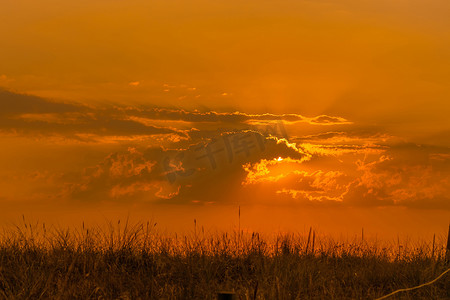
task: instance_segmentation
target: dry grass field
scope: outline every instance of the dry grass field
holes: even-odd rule
[[[398,289],[415,286],[430,281],[450,267],[445,258],[444,237],[437,238],[435,242],[410,243],[385,245],[376,241],[366,241],[361,236],[351,241],[340,242],[310,232],[305,234],[282,234],[264,237],[256,233],[207,233],[201,228],[196,228],[188,235],[170,236],[159,234],[152,223],[137,224],[111,223],[107,227],[68,229],[47,228],[45,224],[26,224],[25,219],[23,224],[3,230],[0,245],[0,298],[10,299],[216,299],[218,291],[233,291],[238,299],[375,299]],[[414,291],[400,293],[391,299],[450,299],[450,278],[448,274],[433,284]]]

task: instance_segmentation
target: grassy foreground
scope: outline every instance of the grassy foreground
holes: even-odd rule
[[[234,291],[238,299],[376,299],[397,289],[415,286],[433,279],[450,267],[445,260],[443,240],[417,245],[382,245],[378,242],[368,242],[361,239],[343,243],[310,234],[288,234],[264,238],[256,233],[221,233],[207,234],[197,229],[188,236],[166,236],[158,234],[152,224],[121,225],[120,221],[105,228],[60,230],[37,224],[26,224],[4,231],[0,241],[0,297],[11,299],[216,299],[218,291]],[[447,275],[432,285],[413,291],[401,293],[391,299],[450,299],[450,279]]]

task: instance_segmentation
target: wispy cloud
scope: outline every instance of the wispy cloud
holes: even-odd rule
[[[388,206],[395,206],[427,208],[450,209],[450,161],[447,156],[449,149],[437,149],[410,144],[402,144],[386,147],[382,152],[369,154],[355,152],[343,154],[346,160],[341,159],[333,153],[319,153],[331,158],[324,164],[314,158],[319,154],[308,152],[308,148],[302,149],[311,155],[311,159],[301,161],[285,160],[262,160],[252,165],[248,163],[245,167],[247,174],[244,184],[251,189],[264,190],[265,195],[270,195],[274,201],[300,201],[319,204],[335,201],[344,206],[367,206],[371,207]],[[288,165],[296,163],[296,167]]]

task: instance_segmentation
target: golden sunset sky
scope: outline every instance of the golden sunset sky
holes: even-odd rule
[[[153,219],[169,231],[190,228],[194,218],[209,228],[233,228],[237,223],[237,210],[241,207],[241,225],[248,230],[302,230],[310,226],[335,234],[360,231],[363,226],[373,233],[429,236],[446,230],[450,218],[450,2],[446,0],[353,0],[331,1],[282,0],[278,1],[108,0],[2,0],[0,5],[0,206],[3,223],[16,221],[23,214],[34,220],[62,223],[103,220],[130,215],[138,219]]]

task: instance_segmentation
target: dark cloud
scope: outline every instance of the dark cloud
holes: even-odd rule
[[[312,140],[316,141],[319,140],[321,141],[334,138],[339,137],[347,136],[347,133],[343,132],[322,132],[322,133],[311,135],[310,135],[299,137],[296,138],[297,141],[307,141]]]
[[[0,130],[23,135],[31,135],[44,137],[47,136],[61,136],[65,138],[88,141],[90,139],[83,137],[84,134],[98,136],[124,136],[147,135],[170,134],[175,134],[185,136],[186,133],[168,128],[146,125],[129,120],[99,119],[93,119],[88,122],[82,123],[71,123],[67,124],[54,122],[49,122],[41,120],[32,120],[14,119],[0,118]],[[93,142],[95,139],[91,139]]]
[[[312,124],[330,125],[343,124],[348,124],[352,123],[345,119],[340,117],[336,117],[324,115],[323,115],[312,118],[311,118],[309,122]]]
[[[240,130],[265,126],[266,128],[275,126],[280,122],[306,122],[312,124],[347,124],[347,120],[337,117],[321,116],[313,118],[309,118],[296,114],[249,114],[240,112],[188,111],[181,109],[147,107],[103,106],[90,106],[79,104],[58,102],[38,97],[1,90],[0,95],[0,130],[12,133],[24,135],[47,136],[59,135],[65,138],[89,141],[95,141],[95,136],[101,137],[108,136],[122,136],[126,137],[159,135],[164,134],[174,134],[186,138],[191,125],[198,126],[215,124],[213,135],[221,131]],[[157,125],[167,121],[181,121],[187,124],[163,125]],[[261,124],[252,124],[255,122],[264,122]],[[195,136],[195,131],[191,131],[191,135]],[[269,130],[267,134],[274,134]],[[280,134],[285,137],[286,133]]]
[[[318,117],[310,118],[297,114],[272,114],[268,113],[262,114],[249,114],[241,112],[222,112],[208,111],[204,112],[196,111],[186,111],[182,109],[154,108],[143,108],[141,109],[128,109],[127,112],[132,114],[150,119],[165,120],[176,120],[190,122],[213,122],[236,123],[243,123],[251,121],[275,121],[298,122],[306,122],[317,125],[324,124],[347,124],[350,122],[343,118],[327,116],[323,115]]]
[[[96,166],[85,169],[84,173],[70,180],[66,185],[66,195],[72,198],[94,201],[108,200],[127,201],[133,199],[142,201],[184,203],[192,201],[209,202],[224,202],[234,201],[229,196],[231,192],[238,192],[246,175],[242,165],[248,163],[255,163],[262,159],[272,159],[279,156],[303,159],[307,155],[301,150],[283,140],[272,137],[265,137],[257,132],[249,131],[218,134],[214,139],[191,145],[184,149],[170,150],[159,147],[153,147],[142,150],[131,148],[127,152],[111,154],[101,163]]]
[[[40,114],[61,113],[78,112],[86,110],[83,106],[72,104],[51,101],[38,97],[32,95],[20,94],[0,89],[0,117],[9,117],[24,114]]]
[[[0,130],[23,135],[37,135],[41,136],[56,135],[61,135],[67,138],[81,139],[80,135],[87,134],[91,134],[99,136],[122,136],[145,135],[168,134],[178,134],[184,136],[184,133],[175,129],[147,125],[125,118],[110,108],[98,108],[81,105],[56,102],[30,95],[12,93],[8,91],[0,90]]]
[[[73,139],[85,140],[119,136],[131,138],[138,136],[153,136],[154,140],[148,145],[140,144],[125,151],[112,153],[95,166],[85,168],[82,173],[66,173],[62,176],[51,176],[51,184],[64,186],[61,197],[89,201],[143,201],[169,203],[255,201],[274,203],[288,202],[318,205],[363,206],[371,207],[392,206],[450,209],[450,148],[426,146],[402,142],[396,138],[371,128],[353,128],[322,132],[288,139],[284,123],[306,122],[310,124],[333,125],[348,124],[347,120],[337,117],[322,116],[308,118],[295,114],[258,114],[188,111],[181,109],[107,106],[97,107],[75,104],[54,102],[37,97],[0,91],[0,130],[18,135],[41,136],[55,135]],[[270,169],[282,164],[290,164],[283,172],[274,176]]]

